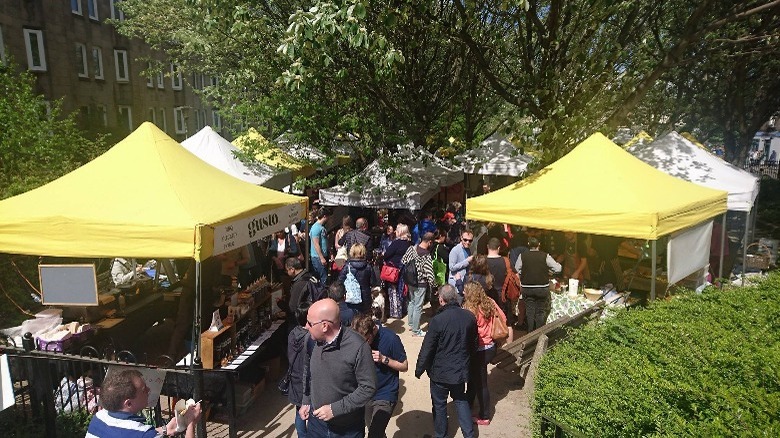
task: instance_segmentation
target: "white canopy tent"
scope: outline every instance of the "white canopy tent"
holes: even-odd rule
[[[520,153],[517,147],[504,138],[494,134],[487,139],[480,143],[479,147],[456,156],[456,160],[462,164],[464,172],[468,174],[491,175],[498,175],[516,177],[522,175],[533,158],[527,155]]]
[[[239,151],[236,147],[218,134],[209,125],[205,127],[181,143],[183,147],[208,164],[230,175],[249,183],[279,190],[292,183],[292,175],[290,171],[279,171],[259,162],[248,165],[237,158],[234,152]]]
[[[759,179],[750,173],[738,168],[716,156],[677,133],[673,131],[649,143],[637,143],[626,149],[633,155],[648,164],[668,174],[702,186],[728,192],[727,203],[728,210],[733,211],[744,212],[749,216],[755,204],[760,188]],[[721,237],[721,265],[718,271],[722,277],[723,251],[725,240],[725,225]],[[747,244],[748,229],[750,221],[746,219],[745,234],[745,244]]]
[[[397,208],[420,209],[439,192],[440,188],[450,186],[463,180],[463,172],[449,167],[433,155],[414,149],[413,145],[400,146],[397,156],[403,162],[394,172],[377,160],[368,165],[362,172],[346,183],[327,189],[321,189],[319,193],[321,205],[337,205],[376,208]]]

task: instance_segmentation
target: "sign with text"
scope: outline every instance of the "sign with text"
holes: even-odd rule
[[[245,245],[281,230],[297,222],[304,217],[304,209],[298,203],[284,206],[249,217],[240,219],[215,227],[213,253],[215,255],[222,254]]]

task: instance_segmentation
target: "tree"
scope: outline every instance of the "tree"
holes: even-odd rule
[[[737,32],[732,37],[740,43],[762,38],[748,26],[735,26],[750,20],[762,20],[776,27],[779,1],[722,1],[710,0],[700,1],[678,0],[663,2],[652,1],[574,0],[527,1],[513,2],[485,0],[472,2],[454,1],[459,13],[458,20],[452,23],[453,34],[470,47],[478,65],[496,92],[542,130],[537,138],[545,151],[547,160],[557,158],[594,130],[610,131],[630,120],[632,113],[652,89],[674,68],[685,64],[693,56],[718,54],[717,36],[726,29]],[[483,29],[486,23],[504,37],[472,31],[475,27]]]
[[[303,1],[262,2],[230,0],[190,1],[186,0],[123,1],[128,20],[118,23],[121,33],[143,38],[155,47],[164,50],[186,69],[219,76],[219,85],[207,88],[206,93],[220,108],[220,112],[242,127],[254,126],[270,138],[287,131],[293,140],[306,142],[335,157],[337,139],[355,138],[360,141],[346,142],[357,170],[379,156],[392,154],[398,144],[411,141],[431,151],[450,144],[447,138],[454,136],[472,143],[481,140],[495,128],[502,101],[497,99],[464,54],[465,46],[451,42],[445,31],[427,26],[430,22],[410,6],[428,7],[436,2],[399,3],[398,7],[369,8],[361,1],[316,2],[308,9]],[[453,14],[452,7],[439,9],[438,14]]]
[[[100,137],[95,141],[85,138],[77,128],[74,114],[66,115],[61,113],[61,105],[60,101],[46,102],[42,96],[34,94],[34,78],[11,61],[7,66],[0,65],[0,144],[0,199],[15,195],[32,189],[48,182],[70,171],[87,162],[105,150],[104,138]]]

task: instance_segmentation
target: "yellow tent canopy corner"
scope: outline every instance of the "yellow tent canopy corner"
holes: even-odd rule
[[[695,225],[726,211],[727,192],[703,187],[668,175],[637,159],[601,134],[596,133],[581,143],[565,156],[526,179],[491,193],[467,200],[467,218],[475,220],[523,225],[536,228],[617,236],[651,240]]]
[[[231,143],[239,149],[243,150],[250,146],[259,146],[262,150],[256,154],[255,159],[267,165],[277,168],[291,171],[295,177],[301,176],[304,177],[312,175],[315,171],[313,167],[303,163],[271,143],[254,128],[249,128],[247,133],[237,138]]]
[[[0,201],[0,252],[69,257],[107,257],[118,256],[204,259],[258,239],[305,217],[307,205],[306,198],[286,194],[241,181],[202,161],[147,121],[108,151],[94,160],[50,183],[20,195]]]
[[[622,149],[627,149],[635,144],[640,143],[644,143],[644,144],[652,142],[655,139],[643,130],[642,130],[632,138],[626,143],[622,145]]]

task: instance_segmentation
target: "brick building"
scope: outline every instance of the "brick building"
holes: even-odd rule
[[[222,124],[218,113],[202,103],[200,98],[193,89],[213,84],[216,79],[197,74],[184,74],[166,59],[165,54],[154,50],[141,40],[120,35],[108,19],[124,19],[122,12],[116,6],[121,0],[1,0],[0,5],[0,62],[7,63],[11,57],[15,63],[33,73],[36,78],[36,91],[49,100],[62,99],[65,113],[77,112],[80,126],[90,134],[111,133],[113,141],[118,141],[145,121],[151,121],[179,142],[208,124],[220,132]],[[154,64],[158,71],[150,76],[143,75]]]

